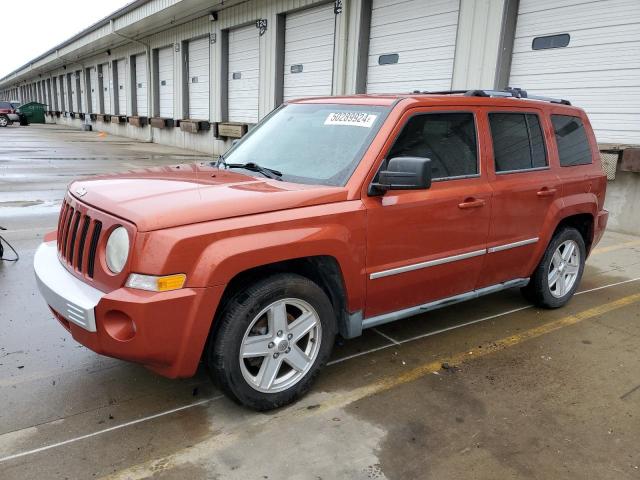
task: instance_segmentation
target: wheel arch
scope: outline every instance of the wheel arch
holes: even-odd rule
[[[344,276],[338,259],[330,255],[314,255],[316,256],[301,257],[278,261],[253,267],[239,272],[227,283],[213,318],[210,334],[210,338],[216,335],[219,316],[223,314],[229,300],[249,284],[279,273],[292,273],[305,277],[317,284],[327,295],[334,309],[338,331],[344,332],[351,316],[348,309],[347,290]]]

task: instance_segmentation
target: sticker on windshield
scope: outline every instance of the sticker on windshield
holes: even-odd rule
[[[357,126],[360,127],[371,128],[377,117],[377,115],[359,112],[339,112],[335,113],[330,113],[323,124],[326,125]]]

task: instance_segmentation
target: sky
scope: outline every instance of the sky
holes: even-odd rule
[[[0,78],[1,78],[96,22],[130,2],[132,0],[0,0],[2,4],[2,34],[3,40],[0,44]]]

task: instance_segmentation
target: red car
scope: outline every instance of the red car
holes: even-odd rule
[[[272,113],[214,164],[189,164],[97,177],[72,183],[63,204],[57,231],[49,235],[34,257],[39,288],[59,321],[77,341],[101,354],[141,363],[167,377],[191,377],[202,359],[208,365],[216,382],[235,400],[261,411],[287,404],[307,391],[331,352],[336,334],[353,339],[365,329],[508,288],[520,287],[526,297],[539,306],[553,308],[564,306],[578,288],[586,259],[603,234],[609,213],[604,209],[606,183],[593,130],[584,111],[563,100],[526,98],[526,91],[512,90],[318,98],[290,102]]]
[[[19,104],[15,102],[0,101],[0,127],[5,127],[12,124],[14,122],[18,122],[22,125],[26,125],[26,117],[20,113],[19,108]]]

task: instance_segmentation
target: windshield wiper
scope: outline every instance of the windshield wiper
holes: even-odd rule
[[[266,177],[271,179],[282,180],[281,178],[283,174],[280,171],[261,166],[253,162],[243,163],[227,163],[223,160],[221,164],[225,167],[230,169],[235,168],[243,169],[254,172],[260,173]]]

